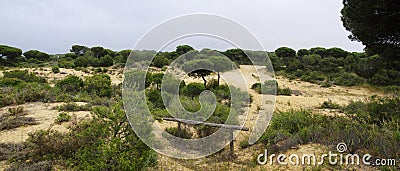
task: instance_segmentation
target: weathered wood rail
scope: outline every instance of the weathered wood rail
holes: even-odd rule
[[[162,120],[176,122],[178,122],[178,130],[180,130],[180,123],[182,123],[190,125],[202,125],[214,127],[225,128],[230,129],[230,152],[233,156],[234,152],[234,148],[233,133],[236,130],[245,131],[249,131],[249,128],[247,127],[235,125],[219,124],[215,123],[205,122],[192,120],[173,118],[167,117],[163,117]]]

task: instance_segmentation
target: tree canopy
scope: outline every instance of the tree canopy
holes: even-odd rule
[[[14,61],[15,61],[16,58],[22,55],[22,50],[18,48],[8,46],[4,45],[0,45],[0,57],[3,58],[7,58],[7,60]]]
[[[276,48],[275,52],[278,57],[287,58],[297,57],[296,56],[296,51],[288,47],[281,47],[277,49]]]
[[[352,33],[349,37],[351,40],[360,41],[364,44],[369,51],[375,54],[380,54],[382,57],[392,59],[398,59],[400,55],[400,1],[396,0],[385,0],[381,1],[373,0],[344,0],[343,3],[344,7],[341,11],[342,17],[341,17],[344,27]]]
[[[192,50],[194,50],[194,48],[188,45],[179,45],[181,46],[177,46],[176,51],[176,52],[178,55],[179,56],[184,54]]]
[[[72,49],[71,47],[70,52],[72,52],[76,54],[77,56],[82,55],[88,50],[89,50],[89,48],[85,46],[79,45],[72,45]]]
[[[24,56],[28,59],[35,59],[43,61],[47,61],[50,57],[51,56],[46,53],[42,52],[41,52],[37,50],[30,50],[28,51],[23,53]]]

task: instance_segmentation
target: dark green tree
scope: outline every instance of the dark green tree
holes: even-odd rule
[[[41,52],[37,50],[30,50],[28,51],[23,53],[24,56],[28,59],[35,59],[43,61],[46,61],[50,59],[50,55],[46,54],[48,53]]]
[[[310,54],[317,54],[321,56],[322,58],[330,56],[329,55],[329,54],[327,50],[325,48],[321,47],[314,47],[316,48],[311,48],[310,50]]]
[[[164,74],[162,73],[155,73],[153,74],[152,75],[152,81],[155,85],[156,83],[156,89],[159,90],[160,90],[161,87],[159,86],[161,85]]]
[[[326,73],[334,73],[339,71],[337,60],[336,58],[332,57],[329,57],[321,59],[317,65],[318,70],[323,72]]]
[[[242,49],[230,49],[226,51],[222,53],[222,54],[226,56],[233,61],[239,64],[240,65],[248,65],[252,64],[252,63],[245,53]]]
[[[306,55],[309,55],[310,53],[310,51],[306,49],[299,49],[297,52],[297,56],[302,57]]]
[[[115,62],[118,63],[126,63],[126,61],[128,58],[131,52],[131,50],[124,50],[117,52],[116,57],[116,58]]]
[[[169,64],[169,60],[166,58],[162,56],[158,55],[156,55],[153,62],[153,66],[160,68],[161,68]]]
[[[164,104],[161,94],[162,93],[158,90],[153,88],[151,89],[147,89],[146,92],[146,96],[148,101],[152,103],[150,104],[155,108],[165,108]]]
[[[391,60],[396,59],[398,62],[400,55],[400,1],[396,0],[343,0],[344,7],[341,11],[342,17],[341,17],[344,27],[351,32],[350,39],[356,41],[361,41],[366,47],[366,49],[374,54],[378,54],[384,58]],[[389,65],[394,62],[388,62]]]
[[[344,57],[342,58],[348,57],[346,56],[350,53],[340,48],[335,47],[333,48],[327,49],[327,51],[329,54],[329,56],[337,58]]]
[[[286,47],[281,47],[275,50],[275,54],[279,57],[284,58],[292,58],[296,57],[296,51],[290,48]]]
[[[82,55],[88,50],[89,50],[89,48],[85,46],[79,45],[73,45],[71,49],[70,48],[70,52],[72,52],[76,54],[77,56],[81,56]]]
[[[76,58],[74,62],[74,66],[77,67],[87,67],[89,63],[89,62],[87,58],[83,56],[79,56],[81,57]]]
[[[202,68],[209,67],[213,68],[213,64],[210,60],[206,59],[202,59],[200,60],[196,60],[187,62],[183,65],[183,69],[189,76],[197,78],[202,78],[204,82],[204,83],[205,88],[207,84],[207,80],[204,78],[207,76],[211,74],[213,72],[211,71],[206,69],[202,69]]]
[[[398,66],[400,65],[400,1],[394,0],[344,0],[343,3],[344,6],[341,12],[343,24],[346,29],[351,32],[350,39],[354,41],[359,41],[366,46],[365,51],[371,55],[378,54],[384,60],[384,70],[383,68],[375,73],[380,75],[375,76],[376,80],[388,80],[386,81],[372,81],[375,83],[385,83],[385,85],[394,84],[400,75],[400,70]],[[374,66],[375,69],[380,66]]]
[[[92,47],[90,50],[94,53],[94,57],[99,58],[100,58],[106,55],[107,53],[107,52],[103,47],[95,46],[97,47]]]
[[[194,48],[188,45],[179,45],[181,46],[177,46],[176,50],[177,56],[183,55],[184,54],[192,50],[194,50]]]
[[[303,56],[302,60],[304,63],[306,68],[310,67],[316,63],[316,62],[313,56],[311,55],[307,55]]]
[[[4,45],[0,45],[0,58],[6,59],[9,63],[17,62],[19,61],[18,58],[19,57],[22,55],[22,50],[18,48],[14,47],[12,47]]]
[[[234,68],[232,61],[231,61],[225,57],[219,56],[214,56],[210,57],[210,59],[211,63],[212,62],[214,67],[214,71],[217,72],[218,77],[217,81],[217,85],[221,84],[220,83],[220,72],[223,72],[231,70]]]
[[[111,56],[107,55],[106,55],[102,57],[101,57],[99,61],[100,62],[100,66],[107,67],[112,66],[113,64],[113,60]]]

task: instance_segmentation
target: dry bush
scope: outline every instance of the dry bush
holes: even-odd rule
[[[16,108],[9,108],[7,113],[0,117],[0,131],[5,130],[7,130],[17,128],[22,126],[31,125],[35,125],[39,123],[32,117],[27,117],[25,116],[27,113],[23,111],[23,107],[18,107]]]

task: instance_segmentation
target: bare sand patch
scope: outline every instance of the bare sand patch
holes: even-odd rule
[[[66,132],[67,130],[68,123],[64,123],[60,125],[58,124],[54,124],[54,121],[57,117],[60,112],[53,109],[53,108],[64,103],[48,103],[36,102],[34,103],[26,103],[21,105],[4,107],[0,109],[0,115],[5,114],[8,108],[18,107],[20,106],[24,107],[24,111],[27,112],[27,117],[32,117],[36,119],[40,124],[21,127],[9,130],[5,130],[0,132],[0,143],[17,143],[24,142],[28,138],[30,133],[33,133],[39,130],[43,130],[51,128],[51,129],[63,132]],[[77,112],[69,112],[70,115],[75,115],[78,121],[79,120],[90,117],[90,112],[86,111],[79,111]]]

